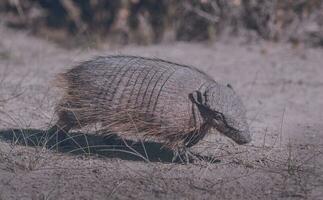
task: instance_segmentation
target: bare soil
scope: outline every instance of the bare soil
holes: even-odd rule
[[[112,47],[104,43],[100,49],[82,48],[67,50],[45,40],[36,38],[23,31],[17,32],[0,25],[0,193],[0,199],[187,199],[323,199],[323,50],[285,44],[259,42],[255,44],[245,44],[238,40],[223,41],[212,44],[179,43],[143,46]],[[251,144],[240,146],[218,134],[211,134],[191,150],[206,156],[212,156],[214,160],[203,160],[188,164],[171,163],[172,152],[160,148],[161,144],[153,142],[137,143],[128,138],[131,148],[117,148],[118,152],[102,144],[104,137],[96,136],[92,130],[82,130],[75,133],[80,135],[75,146],[65,149],[50,149],[38,142],[46,129],[55,122],[54,107],[60,97],[59,92],[52,84],[56,74],[64,71],[80,61],[99,55],[122,54],[127,54],[162,58],[175,62],[195,66],[205,71],[219,81],[225,83],[230,83],[241,96],[247,107],[253,140]],[[88,140],[81,139],[84,135],[88,135]],[[119,143],[113,140],[113,144]]]

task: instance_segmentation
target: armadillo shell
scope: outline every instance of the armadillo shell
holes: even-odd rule
[[[142,138],[151,137],[162,140],[170,147],[175,148],[185,139],[186,135],[195,131],[199,134],[203,121],[198,111],[188,97],[189,94],[204,87],[215,83],[211,78],[202,72],[192,67],[182,65],[158,59],[153,59],[131,56],[108,56],[106,57],[99,57],[95,59],[81,63],[68,71],[60,75],[60,87],[64,88],[65,93],[57,108],[57,112],[64,113],[68,118],[68,122],[74,126],[82,127],[95,123],[101,123],[104,130],[108,130],[116,132],[121,135],[137,135]]]

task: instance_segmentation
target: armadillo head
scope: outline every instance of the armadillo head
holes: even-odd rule
[[[197,105],[204,119],[220,132],[230,138],[238,144],[243,144],[251,142],[251,137],[249,131],[249,127],[246,118],[246,111],[244,106],[240,98],[234,91],[230,85],[221,85],[216,83],[216,84],[208,88],[204,91],[196,91],[190,94],[189,97],[193,103]]]

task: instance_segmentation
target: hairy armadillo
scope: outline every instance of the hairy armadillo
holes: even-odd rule
[[[193,146],[207,134],[213,127],[239,144],[249,143],[251,139],[246,118],[246,110],[240,98],[229,85],[223,85],[216,82],[209,76],[194,67],[182,65],[159,59],[155,59],[132,56],[124,56],[119,55],[113,56],[99,57],[79,64],[60,76],[60,87],[64,89],[64,95],[56,109],[59,117],[58,121],[52,129],[62,134],[74,128],[78,128],[100,122],[103,130],[107,130],[117,133],[121,136],[136,135],[142,138],[154,138],[160,140],[168,147],[174,149]]]

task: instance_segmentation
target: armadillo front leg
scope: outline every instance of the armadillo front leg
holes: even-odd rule
[[[179,159],[182,163],[187,163],[187,164],[197,159],[200,159],[201,156],[198,155],[191,152],[188,148],[189,148],[195,145],[202,139],[203,139],[206,133],[206,131],[202,131],[199,129],[191,132],[184,136],[183,147],[180,148],[174,153],[173,162]]]
[[[179,162],[187,164],[192,163],[197,160],[201,160],[201,156],[192,152],[187,148],[185,147],[182,147],[175,151],[174,154],[172,161],[173,162]]]
[[[194,130],[196,131],[193,131],[187,134],[184,138],[184,146],[187,148],[189,148],[195,145],[201,140],[203,139],[206,134],[206,132],[204,131],[198,130]]]

